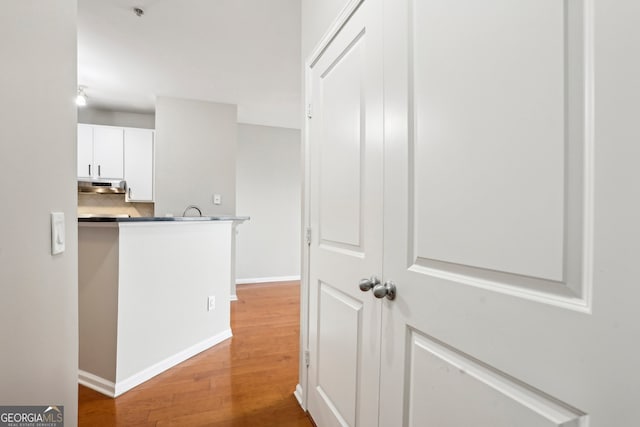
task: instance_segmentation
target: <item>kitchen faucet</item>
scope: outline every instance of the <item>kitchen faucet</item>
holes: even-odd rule
[[[188,205],[184,211],[182,216],[185,217],[188,210],[189,211],[190,209],[194,209],[198,211],[200,217],[202,216],[202,212],[200,208],[198,206],[194,205]]]

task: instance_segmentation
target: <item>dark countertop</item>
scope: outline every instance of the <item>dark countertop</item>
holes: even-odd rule
[[[78,223],[128,223],[151,222],[180,222],[184,221],[186,222],[209,221],[236,221],[241,222],[251,219],[247,216],[208,216],[196,217],[194,216],[184,217],[107,217],[78,217]]]

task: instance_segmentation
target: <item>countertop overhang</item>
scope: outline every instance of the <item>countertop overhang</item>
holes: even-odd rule
[[[174,217],[166,216],[164,217],[82,217],[78,218],[78,223],[128,223],[151,222],[187,222],[210,221],[229,221],[242,222],[251,219],[247,216],[213,216],[191,217]]]

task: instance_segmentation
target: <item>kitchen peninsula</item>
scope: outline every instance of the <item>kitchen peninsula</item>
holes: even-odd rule
[[[232,279],[233,250],[232,235],[235,224],[243,222],[249,217],[222,216],[216,217],[94,218],[79,218],[78,240],[79,248],[79,382],[106,395],[116,397],[167,369],[232,336],[230,325],[230,283]]]

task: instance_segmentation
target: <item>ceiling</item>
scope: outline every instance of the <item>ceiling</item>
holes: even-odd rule
[[[78,0],[78,84],[86,87],[89,106],[111,110],[146,113],[155,111],[155,96],[167,96],[223,103],[238,104],[238,122],[300,129],[301,104],[300,17],[300,0]],[[139,18],[133,11],[134,6],[142,8],[145,14]]]

